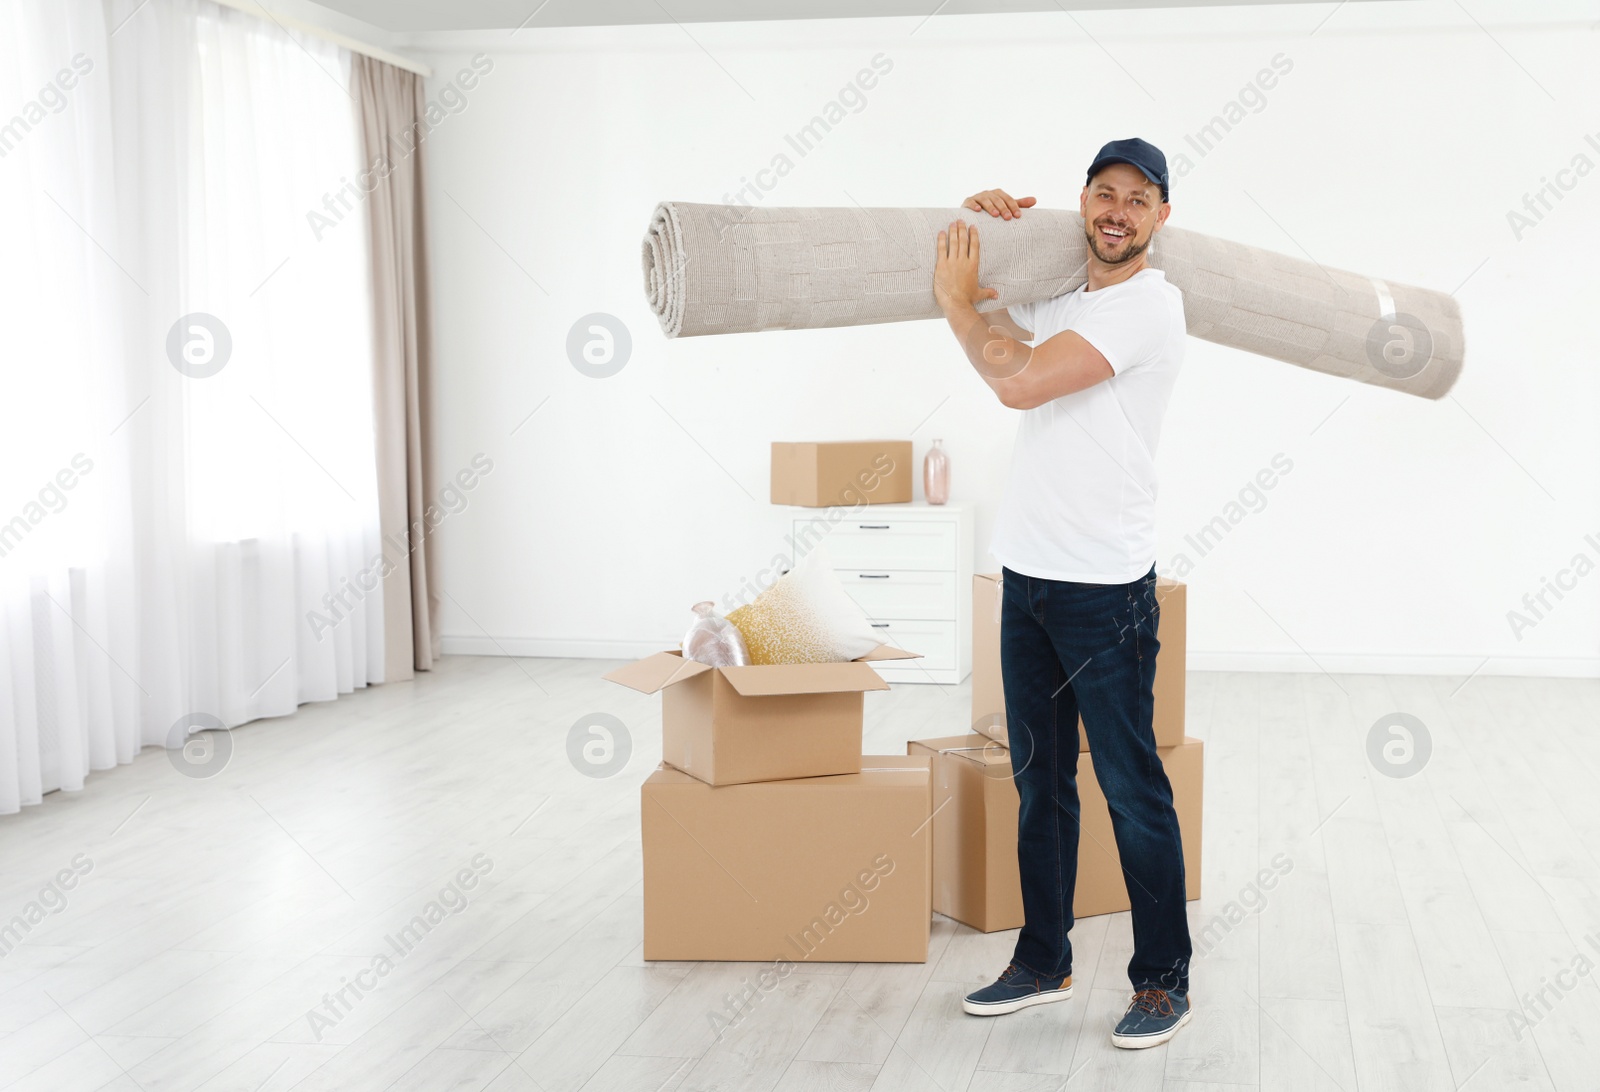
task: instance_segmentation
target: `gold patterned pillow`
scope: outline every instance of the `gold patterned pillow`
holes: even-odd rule
[[[796,565],[750,603],[738,608],[726,617],[743,635],[753,665],[851,661],[870,652],[883,642],[860,607],[848,595],[835,574],[823,545],[818,544],[800,558]]]

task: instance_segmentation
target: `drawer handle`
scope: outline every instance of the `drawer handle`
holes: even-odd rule
[[[886,530],[890,529],[890,525],[858,525],[858,529],[871,530]]]
[[[890,624],[888,623],[870,623],[868,624],[874,628],[889,628]]]
[[[880,574],[858,573],[858,579],[880,579],[885,580],[890,579],[890,574]]]

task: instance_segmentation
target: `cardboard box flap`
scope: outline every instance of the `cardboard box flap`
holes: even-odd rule
[[[876,690],[885,690],[890,687],[868,664],[858,661],[849,662],[760,665],[720,668],[724,676],[740,695],[746,697]]]
[[[891,660],[915,658],[921,658],[922,654],[908,651],[888,644],[880,644],[879,646],[854,662],[862,663],[883,660]]]
[[[705,671],[715,670],[709,666],[684,658],[678,651],[663,651],[616,669],[601,677],[606,680],[612,681],[646,694],[654,693],[674,683]]]

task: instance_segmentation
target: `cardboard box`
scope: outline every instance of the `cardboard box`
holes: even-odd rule
[[[972,611],[971,729],[1002,742],[1006,740],[1006,717],[1001,665],[1000,625],[1002,596],[1001,574],[974,574],[971,605]]]
[[[1187,625],[1186,614],[1187,584],[1158,575],[1156,594],[1162,612],[1157,635],[1161,646],[1154,683],[1153,729],[1158,747],[1178,746],[1185,740],[1185,721]],[[1003,743],[1007,742],[1007,724],[1000,658],[1000,611],[1002,588],[1000,574],[976,574],[973,581],[972,700],[972,729]],[[1080,751],[1087,751],[1090,743],[1079,718]]]
[[[908,742],[907,753],[931,760],[933,787],[933,910],[984,932],[1020,927],[1023,920],[1017,856],[1018,794],[1010,775],[1009,753],[1004,745],[976,733],[961,736]]]
[[[644,958],[648,960],[706,960],[816,962],[926,962],[930,932],[932,855],[930,762],[926,757],[866,756],[857,774],[712,787],[666,766],[654,772],[641,789],[644,884]]]
[[[968,735],[908,742],[907,753],[931,760],[934,786],[934,910],[983,932],[1020,928],[1023,922],[1017,846],[1019,802],[1007,748],[977,732]],[[1080,832],[1074,916],[1080,918],[1126,910],[1130,907],[1106,801],[1092,770],[1092,755],[1080,756],[1077,779],[1080,803]],[[1203,741],[1186,737],[1179,746],[1159,749],[1172,789],[1183,842],[1187,899],[1200,898],[1203,777]]]
[[[865,690],[887,690],[889,685],[869,666],[872,661],[913,658],[919,654],[884,645],[856,661],[715,668],[684,658],[679,650],[663,651],[607,673],[604,678],[644,693],[662,692],[662,760],[710,784],[722,785],[857,772],[860,768]]]
[[[771,458],[771,502],[775,504],[822,507],[911,502],[913,495],[913,449],[911,441],[880,440],[876,441],[810,443],[773,442]]]

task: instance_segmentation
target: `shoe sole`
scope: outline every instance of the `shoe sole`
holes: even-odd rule
[[[1170,1040],[1182,1026],[1188,1022],[1192,1014],[1192,1009],[1185,1012],[1172,1027],[1161,1033],[1142,1036],[1124,1036],[1112,1033],[1112,1042],[1115,1047],[1126,1049],[1144,1049],[1162,1044]]]
[[[982,1016],[993,1016],[1006,1014],[1033,1006],[1067,1000],[1072,996],[1073,987],[1069,985],[1064,988],[1034,993],[1014,1000],[987,1004],[963,998],[963,1010],[968,1014]]]

